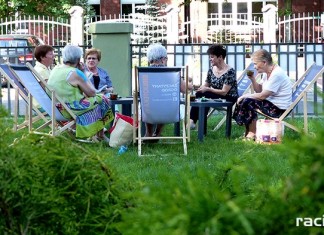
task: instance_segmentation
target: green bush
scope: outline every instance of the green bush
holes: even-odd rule
[[[136,200],[135,206],[122,213],[122,219],[119,223],[120,232],[125,235],[131,234],[178,235],[186,234],[190,235],[217,234],[275,234],[279,235],[312,234],[322,234],[323,229],[323,217],[324,211],[322,204],[324,197],[324,144],[324,131],[322,126],[317,126],[317,137],[303,136],[297,140],[291,141],[285,140],[283,145],[271,145],[261,149],[259,145],[251,144],[251,150],[244,152],[239,156],[226,156],[227,161],[220,161],[214,168],[214,173],[200,168],[181,169],[177,172],[159,172],[155,177],[160,180],[154,184],[150,182],[143,185],[136,194],[132,193],[129,197]],[[300,225],[296,227],[296,218],[321,218],[322,227]],[[239,148],[239,144],[234,147]]]
[[[25,135],[21,138],[12,141],[14,133],[4,127],[1,120],[0,129],[0,181],[0,228],[1,234],[62,234],[66,235],[73,234],[120,234],[114,224],[120,220],[120,212],[125,204],[120,197],[121,188],[108,167],[102,163],[98,155],[82,148],[78,145],[63,137],[50,137],[38,135]]]
[[[316,137],[307,135],[303,136],[301,141],[289,143],[282,151],[290,160],[294,171],[283,183],[280,192],[281,193],[271,194],[271,202],[263,208],[262,212],[268,220],[268,228],[269,234],[323,234],[324,221],[323,217],[324,213],[323,203],[324,199],[324,129],[318,125]],[[315,226],[314,221],[315,218],[321,218],[318,222],[322,226]],[[296,219],[301,217],[303,220],[297,227]]]

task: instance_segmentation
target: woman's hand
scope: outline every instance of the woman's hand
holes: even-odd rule
[[[243,95],[238,98],[236,103],[239,104],[241,103],[243,99],[247,98],[247,96],[245,95]]]
[[[201,92],[202,93],[206,92],[210,90],[210,87],[208,87],[203,85],[201,86],[197,89],[197,92]]]
[[[84,72],[85,68],[85,66],[83,62],[79,62],[76,67],[80,70]]]

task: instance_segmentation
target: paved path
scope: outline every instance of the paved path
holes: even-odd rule
[[[1,88],[1,93],[2,97],[0,97],[0,104],[2,104],[6,109],[10,110],[11,115],[13,115],[14,109],[14,102],[15,90],[13,89]],[[26,111],[26,103],[19,95],[19,107],[18,105],[19,111],[19,115],[25,115]],[[8,108],[8,100],[11,100],[10,105]]]

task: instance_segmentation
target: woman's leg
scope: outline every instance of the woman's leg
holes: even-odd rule
[[[161,133],[163,129],[164,125],[165,124],[158,124],[156,129],[153,135],[156,136],[161,136]]]
[[[256,126],[257,120],[252,120],[250,124],[248,126],[248,128],[247,128],[245,137],[250,138],[254,138],[256,134]]]
[[[249,98],[245,98],[241,103],[236,106],[233,117],[236,121],[238,125],[245,125],[246,129],[245,134],[246,137],[254,137],[256,133],[257,113],[255,110],[257,109],[261,110],[265,114],[275,118],[280,116],[280,115],[285,111],[280,109],[272,103],[271,102],[266,100],[262,100],[262,101]]]
[[[153,136],[154,126],[153,124],[145,123],[146,130],[145,137],[152,137]]]

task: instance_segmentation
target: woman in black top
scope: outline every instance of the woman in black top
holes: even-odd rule
[[[210,57],[211,68],[209,70],[204,84],[198,88],[196,94],[196,98],[200,98],[202,97],[214,99],[225,99],[228,101],[235,103],[238,97],[237,83],[236,78],[236,71],[231,67],[225,63],[226,53],[226,48],[222,45],[217,44],[209,47],[207,52]],[[198,107],[192,107],[190,113],[190,126],[193,130],[198,119]],[[206,117],[210,108],[206,108]]]

